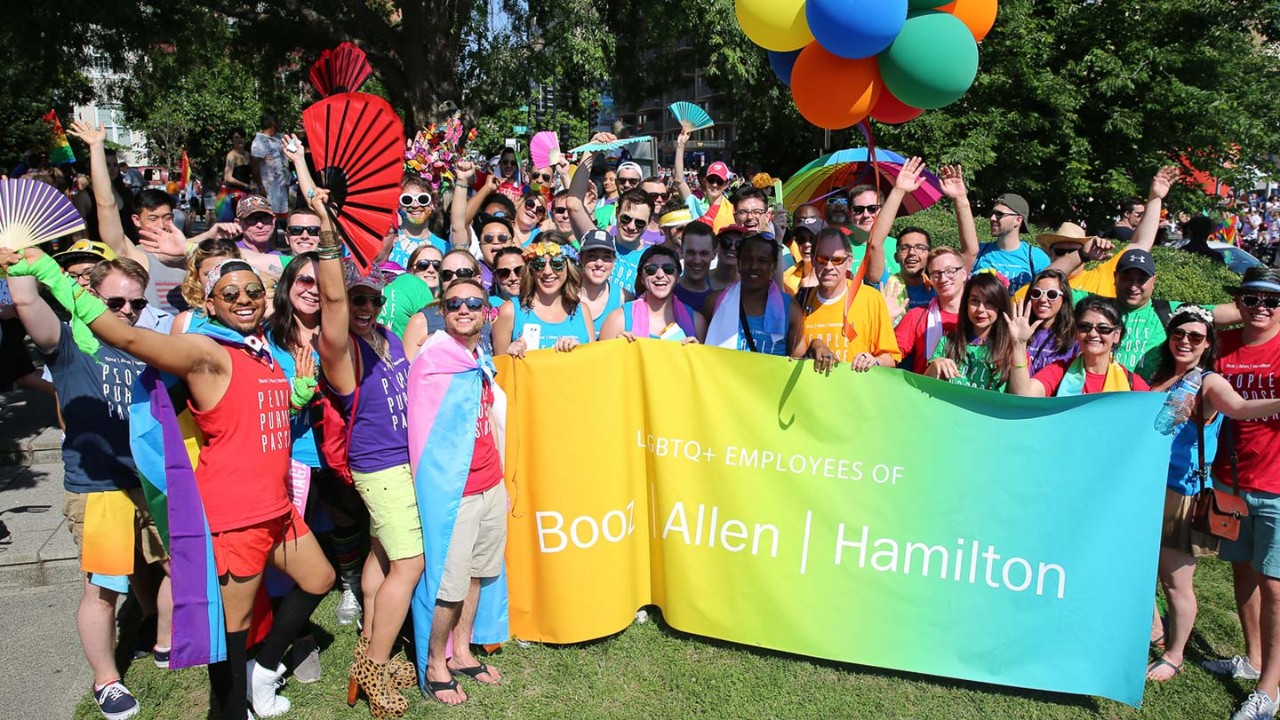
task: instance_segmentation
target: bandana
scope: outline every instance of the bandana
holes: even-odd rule
[[[250,272],[262,282],[256,270],[244,260],[236,258],[222,260],[206,274],[204,288],[206,299],[210,296],[216,283],[223,277],[234,272]]]

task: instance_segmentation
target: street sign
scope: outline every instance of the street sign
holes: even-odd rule
[[[514,134],[524,134],[528,132],[528,127],[523,125],[514,125],[512,130]]]
[[[526,105],[522,105],[517,108],[518,111],[523,113],[527,113],[530,107]]]

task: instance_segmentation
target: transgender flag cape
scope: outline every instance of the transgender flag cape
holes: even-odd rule
[[[423,532],[425,569],[411,600],[419,681],[425,684],[428,643],[436,599],[454,524],[471,463],[483,376],[493,380],[494,370],[489,357],[483,354],[479,361],[468,349],[441,330],[426,341],[409,370],[407,408],[410,457]],[[472,642],[481,645],[497,645],[509,639],[506,570],[482,584]],[[493,382],[494,404],[490,414],[499,453],[504,450],[506,396]]]
[[[130,443],[147,502],[170,557],[171,590],[174,603],[170,669],[181,669],[226,660],[225,619],[210,534],[194,473],[203,439],[187,404],[188,387],[175,376],[149,368],[135,382],[130,409]],[[209,335],[225,346],[244,347],[244,337],[214,322],[190,331]],[[260,592],[250,633],[250,643],[260,640],[269,626],[269,603],[263,616],[264,593]]]

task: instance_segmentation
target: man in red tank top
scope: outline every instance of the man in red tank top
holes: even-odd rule
[[[189,404],[205,438],[195,476],[213,539],[215,561],[220,576],[227,635],[227,660],[209,666],[210,681],[222,707],[222,717],[237,720],[246,718],[249,690],[254,711],[260,717],[279,715],[289,709],[289,700],[276,694],[277,683],[285,671],[280,659],[325,594],[333,587],[334,572],[312,534],[289,502],[286,487],[290,448],[288,383],[268,352],[259,327],[265,313],[265,287],[250,265],[239,259],[221,262],[206,278],[206,311],[211,319],[210,331],[170,335],[134,327],[107,311],[103,301],[84,291],[76,295],[72,311],[100,340],[186,382],[190,397]],[[297,584],[275,611],[275,621],[254,662],[247,661],[247,638],[254,602],[268,562],[289,575]],[[28,264],[34,264],[44,254],[31,248],[25,252]],[[13,266],[19,257],[4,252],[0,265]]]

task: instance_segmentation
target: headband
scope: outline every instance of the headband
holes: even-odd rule
[[[558,257],[566,258],[578,262],[578,253],[572,247],[549,241],[539,241],[530,244],[523,251],[522,256],[525,261],[529,262],[540,257],[551,259]]]
[[[237,258],[229,258],[221,261],[205,275],[204,289],[206,298],[210,297],[214,287],[221,278],[234,272],[250,272],[262,283],[261,278],[253,267],[244,260]]]
[[[1212,314],[1204,308],[1193,304],[1183,304],[1172,314],[1172,318],[1176,318],[1181,315],[1188,315],[1205,324],[1212,328],[1214,324]]]

